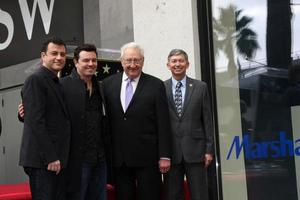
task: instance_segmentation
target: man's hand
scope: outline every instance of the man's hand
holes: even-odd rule
[[[47,170],[51,171],[55,171],[57,175],[59,173],[61,169],[61,165],[59,160],[57,160],[48,164]]]
[[[212,162],[213,158],[212,154],[205,154],[204,159],[206,169],[210,164]]]
[[[18,113],[20,117],[24,119],[24,113],[25,115],[24,111],[24,107],[22,103],[20,105],[19,103],[18,109]]]
[[[171,165],[171,161],[167,159],[160,159],[159,162],[159,168],[161,173],[165,173],[169,171]]]

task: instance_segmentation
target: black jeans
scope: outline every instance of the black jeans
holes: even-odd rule
[[[32,200],[64,200],[65,198],[65,181],[64,170],[61,170],[59,174],[56,175],[56,173],[45,169],[28,167],[24,167],[24,169],[25,173],[29,176],[29,180],[30,188],[32,196]]]

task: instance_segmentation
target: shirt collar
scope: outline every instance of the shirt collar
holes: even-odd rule
[[[172,77],[171,80],[172,78],[172,86],[173,84],[174,88],[179,81],[182,83],[182,87],[185,88],[186,86],[186,77],[185,75],[183,79],[178,81]]]
[[[127,73],[123,72],[122,81],[126,81],[130,78],[125,74]],[[139,76],[133,79],[133,81],[137,83],[139,81],[141,74]]]
[[[51,79],[56,82],[59,82],[58,76],[56,75],[46,67],[44,66],[42,66],[41,69],[43,71],[45,75]]]

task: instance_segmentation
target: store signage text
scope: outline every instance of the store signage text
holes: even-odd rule
[[[252,142],[249,134],[245,135],[242,137],[238,136],[234,136],[229,150],[226,158],[227,160],[232,159],[239,159],[244,150],[244,155],[246,160],[253,159],[274,158],[285,157],[289,156],[290,157],[295,155],[300,157],[300,139],[292,140],[287,139],[284,130],[279,133],[279,138],[278,140],[258,142]],[[235,151],[235,156],[234,154]]]
[[[50,28],[53,9],[54,3],[55,0],[51,0],[48,8],[46,0],[34,0],[32,10],[30,13],[29,6],[27,0],[18,0],[19,5],[27,36],[28,40],[31,40],[32,36],[33,29],[34,23],[36,16],[37,8],[39,8],[39,13],[40,13],[45,32],[47,35],[49,32]],[[4,41],[0,43],[0,50],[2,50],[8,47],[11,42],[13,38],[14,32],[14,21],[11,15],[6,11],[0,9],[0,24],[3,24],[6,28],[8,33],[6,39],[2,40]]]

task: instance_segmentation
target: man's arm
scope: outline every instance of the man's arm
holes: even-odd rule
[[[168,105],[164,83],[160,81],[158,91],[156,97],[156,112],[158,129],[159,147],[160,160],[159,161],[159,166],[161,173],[165,173],[170,169],[171,163],[171,131],[169,115]]]
[[[59,172],[60,168],[60,163],[57,163],[59,160],[54,146],[48,132],[46,128],[46,100],[47,102],[46,95],[47,89],[44,84],[45,80],[40,77],[32,76],[26,81],[22,90],[23,105],[26,110],[26,114],[24,113],[24,126],[28,127],[32,132],[33,136],[36,138],[38,147],[42,156],[43,162],[47,165],[49,170]]]
[[[203,95],[202,100],[203,104],[202,108],[203,108],[202,116],[204,120],[203,119],[204,128],[206,136],[206,153],[204,157],[205,167],[208,167],[212,161],[213,159],[214,146],[214,141],[212,119],[211,107],[210,104],[208,91],[206,83],[205,84],[203,87]]]

